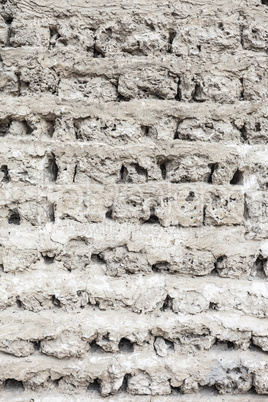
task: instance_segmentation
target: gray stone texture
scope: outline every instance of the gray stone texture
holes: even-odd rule
[[[0,360],[0,401],[24,402],[115,401],[121,402],[204,401],[265,401],[268,397],[268,131],[268,0],[201,0],[195,1],[159,0],[0,0]]]

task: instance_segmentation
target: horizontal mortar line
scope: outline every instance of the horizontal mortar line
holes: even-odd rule
[[[175,356],[170,355],[166,357],[159,357],[153,352],[146,352],[142,351],[128,354],[128,360],[125,353],[95,353],[85,358],[59,359],[41,354],[32,355],[27,357],[17,357],[0,352],[1,357],[0,378],[8,378],[16,373],[16,377],[20,377],[20,374],[25,376],[25,371],[35,369],[35,372],[41,371],[53,368],[55,371],[59,369],[66,370],[66,375],[68,374],[71,367],[77,375],[78,371],[86,372],[90,369],[92,373],[98,373],[101,367],[104,370],[108,368],[111,362],[116,358],[124,370],[144,367],[145,368],[161,366],[165,367],[166,364],[183,369],[188,372],[193,369],[193,360],[192,356],[183,356],[179,359]],[[257,369],[256,366],[262,367],[268,364],[268,355],[258,350],[253,352],[250,350],[243,351],[239,350],[230,350],[222,351],[219,355],[219,349],[206,351],[205,357],[196,365],[196,371],[200,370],[200,366],[211,363],[217,365],[219,361],[219,357],[228,364],[229,359],[232,359],[232,365],[241,364],[241,359],[251,367]],[[19,368],[23,368],[23,373],[20,372]],[[11,365],[10,366],[7,372],[7,365]]]
[[[89,350],[81,353],[82,357],[74,356],[73,355],[61,357],[57,357],[57,350],[61,355],[61,346],[59,342],[58,351],[57,349],[50,354],[42,351],[28,354],[28,356],[16,356],[16,353],[10,352],[0,351],[0,356],[1,360],[5,358],[6,355],[15,357],[19,361],[27,357],[37,361],[41,357],[53,358],[58,362],[64,360],[67,364],[70,362],[78,363],[79,360],[95,359],[110,359],[124,356],[126,360],[131,359],[136,357],[136,354],[144,353],[146,355],[150,354],[158,358],[160,357],[159,366],[165,366],[166,360],[162,362],[162,361],[166,356],[158,355],[158,353],[148,352],[148,345],[139,346],[139,350],[126,352],[120,350],[116,351],[112,350],[105,350],[100,346],[98,345],[99,351],[93,351]],[[262,363],[268,363],[267,353],[254,344],[246,349],[234,348],[234,346],[228,347],[227,345],[234,342],[228,340],[224,341],[219,341],[221,344],[214,343],[210,348],[205,348],[200,350],[196,349],[194,352],[194,357],[196,360],[203,359],[209,352],[218,353],[219,357],[224,357],[223,345],[226,344],[227,348],[233,351],[247,351],[249,354],[248,358],[251,358],[250,354],[256,358],[256,350],[259,355],[259,359],[265,361]],[[179,345],[179,350],[167,354],[172,354],[172,359],[187,359],[187,355],[192,353],[193,345]],[[49,339],[43,339],[39,341],[47,342],[49,346]],[[90,343],[95,341],[88,341],[88,347],[90,347]],[[150,345],[150,349],[154,349],[154,345]],[[69,350],[71,353],[71,347],[70,345]],[[194,334],[197,339],[198,335]],[[175,337],[171,342],[176,340]],[[137,342],[133,342],[134,346]],[[22,341],[18,339],[17,342]],[[144,342],[148,341],[144,339]],[[67,346],[67,350],[68,352],[68,344]],[[118,341],[119,344],[120,339]]]
[[[228,290],[236,289],[237,290],[247,290],[253,294],[261,295],[268,298],[267,280],[259,279],[251,280],[247,279],[231,278],[205,275],[197,277],[182,275],[174,275],[170,273],[150,273],[146,275],[140,274],[135,274],[120,276],[114,276],[90,274],[90,272],[78,271],[74,270],[70,272],[60,269],[56,270],[52,268],[41,271],[37,270],[16,272],[15,274],[2,275],[1,286],[10,285],[14,286],[18,291],[22,292],[30,290],[35,292],[40,291],[42,280],[50,286],[42,290],[49,294],[63,285],[69,284],[73,288],[90,291],[90,288],[95,289],[101,288],[108,283],[108,290],[114,289],[122,284],[130,286],[129,279],[132,278],[131,285],[136,286],[143,284],[145,294],[147,291],[146,285],[150,284],[153,287],[163,288],[168,292],[173,290],[178,292],[182,289],[187,290],[201,290],[208,285],[219,287],[219,289]],[[24,288],[19,282],[24,278]]]
[[[266,147],[268,151],[268,138],[267,143],[255,144],[244,144],[243,142],[225,141],[210,141],[174,139],[147,139],[146,136],[141,134],[141,137],[136,140],[129,140],[124,143],[116,140],[111,135],[107,135],[107,141],[85,140],[83,141],[79,139],[75,140],[66,139],[66,141],[47,137],[45,132],[42,137],[38,133],[38,137],[33,134],[26,134],[18,138],[17,136],[8,134],[0,138],[0,145],[2,144],[8,148],[9,144],[12,152],[16,149],[16,144],[30,146],[38,145],[38,149],[41,143],[45,146],[49,146],[52,147],[44,150],[48,152],[54,146],[74,146],[82,148],[104,147],[114,149],[120,149],[125,150],[129,147],[145,148],[149,146],[157,151],[168,150],[176,145],[177,146],[197,148],[197,147],[209,149],[213,147],[240,151],[243,156],[245,151],[248,153],[255,150],[258,151],[263,151]],[[109,143],[109,138],[116,143]],[[143,136],[146,141],[141,141]],[[124,132],[122,132],[122,139],[124,135]],[[100,130],[101,134],[104,132]],[[76,149],[74,149],[75,154]],[[39,148],[38,151],[40,153]]]
[[[133,312],[127,312],[119,308],[116,310],[83,310],[79,313],[71,311],[67,312],[60,309],[52,313],[51,310],[41,310],[38,313],[26,310],[20,311],[9,308],[1,312],[1,328],[0,339],[4,339],[8,335],[10,339],[30,339],[34,340],[37,337],[36,324],[37,319],[39,323],[39,335],[48,336],[47,331],[57,335],[66,329],[66,323],[72,323],[73,329],[77,326],[75,333],[79,333],[84,328],[91,328],[101,332],[111,328],[116,332],[128,333],[142,331],[145,329],[149,331],[152,329],[160,326],[168,332],[170,328],[175,332],[181,328],[182,333],[186,327],[195,329],[194,325],[201,325],[205,324],[207,328],[215,326],[215,333],[216,335],[219,327],[223,327],[226,329],[252,332],[252,335],[259,336],[268,336],[268,321],[258,317],[251,317],[250,321],[247,315],[234,312],[219,311],[207,312],[202,312],[196,315],[187,314],[183,315],[175,315],[166,311],[153,312],[149,315],[144,313],[138,315]],[[16,326],[24,328],[22,331],[13,331]],[[139,327],[142,322],[143,328]],[[55,328],[55,321],[58,323]],[[33,328],[29,328],[32,324]],[[197,337],[199,333],[195,333]]]
[[[74,117],[81,118],[91,116],[102,117],[106,118],[110,116],[115,117],[119,116],[124,120],[130,120],[135,117],[139,121],[146,121],[155,123],[156,119],[155,114],[151,115],[149,114],[157,111],[164,116],[171,116],[184,118],[191,117],[193,118],[204,117],[204,114],[210,117],[214,116],[220,120],[221,112],[226,119],[226,115],[234,118],[237,112],[238,117],[243,117],[243,113],[249,114],[253,112],[257,114],[266,109],[268,104],[268,100],[260,100],[253,104],[251,101],[236,101],[232,104],[226,103],[217,103],[209,101],[200,103],[171,100],[136,99],[125,102],[107,102],[84,99],[75,99],[69,100],[60,98],[56,95],[48,94],[47,95],[35,96],[14,96],[3,95],[0,107],[0,116],[3,118],[9,115],[14,116],[22,117],[34,112],[44,116],[51,114],[59,115],[70,114]],[[142,104],[142,109],[139,108]]]
[[[122,67],[129,64],[138,64],[138,62],[149,66],[153,63],[159,66],[164,66],[168,68],[169,64],[172,70],[173,68],[172,63],[176,63],[180,66],[185,66],[184,70],[180,72],[188,71],[188,65],[190,61],[196,66],[202,64],[205,69],[201,71],[208,71],[208,62],[215,67],[219,65],[219,61],[214,61],[212,55],[218,55],[218,51],[213,52],[213,50],[208,54],[197,58],[196,56],[187,55],[182,58],[174,53],[163,51],[158,57],[152,52],[151,54],[138,56],[134,54],[124,52],[119,49],[112,55],[106,55],[100,58],[94,57],[92,47],[92,54],[78,45],[75,51],[72,46],[64,48],[69,50],[69,56],[67,68],[74,72],[84,74],[81,65],[77,71],[74,64],[69,61],[71,57],[78,59],[80,55],[84,59],[92,61],[92,66],[88,67],[85,66],[85,69],[90,68],[89,71],[103,74],[102,70],[98,71],[94,67],[110,64],[115,64],[116,71],[120,71],[120,67],[116,65],[119,61]],[[62,51],[62,48],[50,48],[50,45],[37,45],[9,46],[2,46],[3,65],[8,67],[11,61],[15,60],[20,64],[31,55],[35,61],[38,55],[42,56],[50,57],[54,59],[62,55],[61,63],[67,60],[65,55]],[[256,61],[264,62],[267,56],[265,50],[255,50],[239,48],[240,42],[235,50],[239,50],[240,58],[240,63],[242,62],[256,66]],[[236,57],[234,53],[234,49],[227,49],[224,54],[228,58],[235,61]],[[221,66],[227,66],[227,72],[231,71],[228,65],[228,60],[221,63]],[[235,66],[234,71],[243,71],[245,67],[241,66]],[[48,65],[48,67],[58,68],[57,64]],[[111,65],[111,72],[107,71],[105,75],[109,76],[113,70]],[[63,77],[67,70],[61,72]],[[161,60],[160,57],[165,57],[165,60]],[[196,30],[200,27],[196,26]],[[255,65],[253,63],[255,59]]]
[[[139,184],[132,184],[119,182],[111,184],[101,184],[88,181],[85,189],[85,183],[67,183],[58,182],[45,184],[39,183],[15,182],[3,183],[0,189],[0,193],[8,192],[8,198],[0,202],[0,205],[5,205],[6,201],[11,202],[17,198],[15,191],[23,191],[24,194],[19,193],[19,201],[23,200],[27,201],[36,199],[35,196],[43,197],[44,196],[59,193],[61,194],[70,190],[75,190],[87,194],[89,190],[96,190],[101,193],[109,191],[118,190],[129,193],[133,191],[142,190],[143,193],[136,193],[136,195],[154,195],[154,192],[160,188],[173,191],[181,191],[190,189],[201,190],[214,190],[243,191],[243,185],[238,184],[234,185],[229,183],[223,184],[214,184],[200,181],[194,182],[179,182],[175,183],[167,180],[149,180],[148,182]],[[261,194],[266,192],[265,190],[253,189],[252,190],[248,189],[246,193],[257,193]],[[27,189],[31,190],[31,194],[27,194]],[[40,191],[45,191],[47,194],[40,193]],[[9,193],[12,188],[12,194]],[[162,194],[163,198],[166,194]]]
[[[198,229],[203,231],[205,228],[210,229],[218,230],[220,228],[224,229],[225,231],[230,229],[230,227],[245,229],[245,223],[226,225],[228,224],[210,224],[195,226],[185,226],[177,225],[163,226],[159,224],[152,224],[144,222],[145,223],[135,224],[138,231],[142,230],[146,225],[146,228],[151,228],[153,227],[159,230],[164,229],[169,229],[176,233],[186,230],[193,231],[194,229]],[[111,226],[107,219],[101,222],[83,222],[77,221],[72,218],[64,218],[66,219],[57,218],[55,224],[51,224],[51,230],[57,230],[58,228],[57,222],[63,222],[62,226],[66,228],[71,226],[74,221],[78,225],[98,225],[107,223],[107,230],[109,231],[110,226]],[[23,229],[28,231],[33,228],[33,224],[24,222],[19,225]],[[1,231],[7,235],[10,234],[11,230],[10,223],[6,228],[2,225]],[[128,223],[127,220],[123,223],[118,222],[115,220],[112,221],[119,224],[117,225],[131,225],[131,223]],[[44,229],[45,224],[35,225],[36,230]],[[259,239],[256,241],[265,240],[265,236],[264,238],[257,238]],[[17,233],[21,232],[17,230],[17,224],[15,229]],[[104,233],[106,228],[103,228]],[[46,223],[51,223],[50,221]],[[85,234],[83,230],[83,235]]]
[[[68,391],[46,390],[45,395],[40,393],[39,391],[32,391],[23,390],[23,396],[27,401],[33,399],[39,402],[47,402],[48,399],[54,402],[63,402],[63,397],[65,402],[103,402],[104,397],[100,395],[100,391],[91,391],[80,389],[76,389],[75,395],[70,395]],[[127,402],[130,400],[136,402],[174,402],[174,398],[179,397],[179,402],[193,402],[193,394],[187,395],[178,391],[176,395],[172,394],[168,395],[155,396],[147,395],[137,395],[131,394],[125,391],[121,391],[115,395],[117,396],[105,397],[106,402]],[[222,395],[216,397],[212,390],[212,392],[208,394],[206,387],[202,388],[195,394],[195,398],[198,398],[198,402],[219,402],[219,398],[225,402],[241,402],[241,394],[233,395],[224,394],[224,400]],[[12,394],[12,402],[22,402],[21,396],[17,396],[12,390],[11,393],[3,394],[3,400],[0,395],[0,402],[6,402]],[[264,402],[265,395],[254,395],[254,402]],[[243,393],[243,402],[249,402],[250,399],[244,400],[247,396],[251,399],[252,393]]]
[[[115,308],[107,307],[106,306],[105,311],[109,311],[115,314],[122,311],[126,316],[130,312],[132,312],[134,303],[131,305],[125,305],[125,307],[120,306]],[[104,307],[101,308],[95,305],[91,305],[82,309],[78,307],[67,307],[78,314],[82,311],[88,312],[93,311],[99,312],[104,310]],[[56,314],[59,308],[55,306],[54,308],[48,309],[45,308],[42,310],[35,309],[34,313],[38,318],[40,311],[44,311],[50,314]],[[243,316],[247,318],[247,320],[251,320],[253,318],[257,318],[255,313],[243,313]],[[219,312],[226,312],[230,315],[234,310],[232,306],[223,310],[219,310]],[[159,313],[162,310],[159,308],[155,308],[151,310],[148,310],[147,314]],[[175,317],[179,315],[185,313],[177,312],[173,312],[172,310],[171,314]],[[14,312],[14,307],[10,307],[3,310],[8,312],[10,311]],[[267,320],[267,316],[263,317],[257,317],[261,320]],[[267,334],[263,335],[259,335],[255,332],[254,336],[267,336]],[[139,310],[135,313],[138,317],[140,314]],[[193,313],[193,316],[198,316],[200,313]],[[116,299],[116,303],[120,302],[120,300]],[[23,312],[31,310],[24,309]],[[100,299],[100,296],[95,298]],[[18,307],[17,311],[20,311]]]
[[[184,290],[189,290],[191,286],[199,284],[201,277],[207,284],[220,285],[225,286],[228,282],[232,281],[232,284],[237,283],[241,284],[241,280],[249,284],[253,287],[260,285],[267,285],[268,279],[267,277],[261,278],[244,274],[236,278],[214,274],[205,274],[199,275],[194,273],[182,274],[175,270],[163,269],[158,272],[151,272],[146,273],[142,272],[130,273],[131,274],[125,273],[121,275],[115,275],[104,274],[99,277],[104,277],[109,282],[110,279],[111,283],[117,279],[121,282],[127,282],[130,280],[138,280],[142,276],[145,280],[149,278],[163,280],[167,279],[168,280],[186,281],[190,278],[192,281],[189,289],[186,286]],[[32,273],[37,272],[40,274],[46,274],[50,271],[46,269],[37,269],[33,267],[22,270],[24,271],[18,270],[10,271],[1,273],[1,278],[3,286],[13,282],[16,284],[16,279],[22,279]],[[85,270],[84,268],[78,269],[74,269],[70,272],[66,269],[62,268],[59,264],[55,263],[53,271],[51,274],[58,275],[67,274],[68,276],[64,278],[65,284],[72,281],[76,277],[72,273],[79,275],[85,275],[88,281],[96,279],[96,275],[90,275],[90,272]],[[78,288],[80,285],[81,279],[76,283]],[[219,282],[214,282],[216,277]],[[167,285],[166,290],[168,291],[169,287]],[[88,266],[87,270],[90,270],[90,266]],[[159,287],[164,287],[161,283]],[[176,266],[176,263],[170,265]]]
[[[50,95],[55,99],[58,106],[61,105],[73,107],[75,105],[84,104],[86,112],[82,112],[81,107],[77,118],[83,117],[83,115],[88,116],[90,113],[87,107],[88,102],[92,99],[91,106],[111,108],[111,105],[119,109],[119,114],[124,116],[124,106],[126,115],[121,120],[131,119],[131,111],[128,110],[128,105],[135,103],[144,110],[144,112],[140,111],[139,117],[140,119],[146,110],[146,102],[151,102],[156,106],[154,110],[162,110],[163,115],[174,116],[181,116],[180,112],[182,113],[186,113],[183,108],[191,109],[187,115],[182,117],[183,119],[191,115],[194,119],[200,115],[202,110],[200,104],[207,108],[208,113],[213,116],[214,108],[219,108],[215,113],[219,117],[220,108],[222,107],[229,108],[229,112],[224,115],[229,114],[232,119],[236,116],[235,112],[237,107],[237,115],[241,117],[240,107],[249,106],[250,111],[247,113],[251,113],[257,111],[255,105],[258,103],[267,106],[266,101],[262,101],[262,99],[255,100],[254,105],[251,101],[234,99],[236,100],[230,103],[205,100],[204,102],[189,101],[185,100],[178,101],[174,99],[157,99],[139,98],[127,100],[121,100],[93,101],[93,95],[88,97],[84,96],[81,100],[81,97],[77,97],[69,99],[59,95]],[[36,98],[33,94],[31,100],[41,105],[39,114],[47,115],[55,113],[55,109],[51,110],[46,109],[46,104],[40,102],[40,97]],[[24,95],[19,96],[13,95],[13,102],[11,95],[9,98],[10,103],[14,103],[17,101],[27,107],[28,96]],[[12,112],[0,112],[5,117],[9,114],[15,116],[19,112],[10,111]],[[93,113],[97,116],[104,116],[104,110],[100,110]],[[199,109],[198,115],[194,115],[193,111],[195,107]],[[59,115],[64,115],[66,111],[59,110]],[[48,101],[52,98],[44,98]],[[174,106],[174,113],[172,110],[172,106]],[[261,111],[258,108],[258,115]],[[65,114],[69,113],[68,109]],[[210,111],[208,108],[212,106]],[[220,121],[220,117],[216,118]],[[50,97],[49,92],[47,97]],[[148,116],[144,117],[148,119]]]
[[[124,241],[127,243],[131,242],[129,236],[140,232],[142,226],[128,222],[119,223],[119,222],[107,219],[103,222],[90,223],[86,222],[81,222],[69,220],[68,222],[59,220],[50,226],[48,234],[52,237],[52,241],[56,244],[66,244],[70,236],[66,229],[75,230],[75,237],[83,236],[85,238],[93,239],[111,233],[115,236],[119,233],[128,233],[124,235]],[[201,227],[163,227],[156,224],[142,225],[145,234],[150,234],[151,238],[156,239],[166,235],[175,236],[180,243],[185,241],[184,236],[194,236],[196,239]],[[212,243],[217,237],[225,239],[226,233],[228,227],[229,236],[234,236],[237,241],[245,243],[260,244],[261,239],[255,240],[253,239],[249,240],[245,238],[246,231],[244,226],[206,226],[202,227],[202,236],[209,236]],[[12,242],[18,242],[18,236],[27,238],[27,234],[35,235],[38,241],[40,233],[40,227],[28,226],[20,225],[8,225],[8,227],[2,227],[0,236],[1,242],[6,243],[8,238],[8,244]],[[57,233],[62,233],[66,231],[66,236],[59,239]],[[34,244],[34,249],[37,245],[31,241],[29,248]],[[23,243],[23,249],[25,249],[25,243]],[[180,234],[182,237],[178,237]]]
[[[73,141],[66,143],[59,141],[44,144],[50,147],[41,147],[42,143],[38,139],[34,139],[30,142],[26,139],[22,138],[15,143],[20,144],[19,155],[16,153],[16,149],[13,141],[9,141],[5,136],[5,140],[0,140],[1,148],[0,154],[10,153],[10,157],[18,158],[20,154],[27,154],[31,157],[42,157],[52,151],[59,151],[79,157],[81,157],[81,150],[100,158],[110,154],[115,160],[120,151],[120,156],[125,153],[127,156],[131,154],[133,158],[141,154],[151,156],[151,158],[158,157],[164,159],[166,153],[166,158],[172,158],[185,156],[184,152],[200,152],[200,158],[207,156],[204,152],[213,153],[213,160],[222,160],[222,155],[217,155],[217,151],[225,152],[224,157],[230,153],[238,154],[240,150],[261,151],[265,151],[268,146],[262,145],[240,145],[229,143],[218,143],[200,142],[179,140],[162,143],[150,142],[144,143],[140,142],[121,145],[111,145],[107,143],[93,141],[92,143],[88,142]],[[104,153],[95,155],[93,149],[101,149]],[[249,153],[242,152],[242,157],[246,158]],[[79,154],[75,155],[78,150]]]
[[[208,5],[206,1],[201,1],[195,2],[195,6],[193,9],[191,1],[185,1],[182,8],[175,0],[171,1],[167,4],[162,4],[154,0],[144,1],[146,0],[125,1],[121,2],[120,6],[111,1],[107,3],[103,0],[99,1],[93,0],[77,0],[75,5],[70,0],[62,7],[59,2],[52,1],[49,3],[42,1],[36,1],[32,2],[31,0],[25,1],[26,0],[18,2],[18,9],[24,12],[29,12],[30,16],[32,16],[33,4],[34,2],[35,12],[36,13],[40,12],[41,17],[45,13],[53,13],[57,11],[65,12],[65,15],[71,15],[80,11],[82,15],[86,15],[90,12],[89,16],[91,16],[93,12],[102,9],[108,14],[110,12],[114,13],[120,10],[120,13],[125,14],[135,11],[136,15],[140,12],[149,12],[151,16],[152,10],[157,14],[159,13],[162,17],[164,10],[168,13],[167,18],[170,13],[170,18],[180,21],[191,15],[191,18],[199,14],[200,9],[208,15],[214,16],[220,5],[221,7],[221,12],[230,15],[230,5],[227,6],[223,1],[216,1],[208,10],[204,10],[204,6]],[[244,13],[248,12],[251,16],[250,12],[257,15],[263,15],[262,8],[254,8],[243,1],[242,4],[231,3],[231,7],[232,13],[242,11]],[[172,6],[174,6],[176,13],[171,16]]]

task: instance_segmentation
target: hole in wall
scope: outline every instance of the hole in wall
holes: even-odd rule
[[[75,136],[77,140],[83,140],[83,138],[81,132],[80,123],[84,120],[76,119],[78,120],[74,120],[74,126]]]
[[[6,182],[4,183],[10,182],[10,178],[8,166],[6,165],[2,165],[0,170],[3,174],[2,182]]]
[[[131,377],[131,375],[129,374],[125,374],[121,387],[119,388],[119,392],[123,393],[127,393],[128,391],[128,382]]]
[[[243,185],[243,180],[244,182],[243,176],[243,172],[242,172],[238,169],[237,169],[231,181],[230,180],[230,184],[235,185]]]
[[[127,169],[123,164],[120,170],[120,181],[124,183],[126,182],[127,177],[128,173]]]
[[[94,43],[93,52],[93,58],[104,58],[104,56],[103,52],[101,52],[100,48],[97,48],[99,47],[95,44],[97,43]]]
[[[12,24],[14,18],[13,17],[11,14],[5,13],[7,14],[2,14],[2,16],[5,21],[7,25],[11,25],[11,22]]]
[[[210,174],[208,178],[208,183],[211,184],[212,184],[213,180],[213,175],[215,171],[215,169],[216,171],[218,167],[218,163],[212,163],[214,164],[209,164],[209,166],[211,170]]]
[[[266,278],[265,269],[266,264],[267,266],[267,258],[265,258],[260,254],[255,261],[252,268],[251,272],[251,276],[261,278],[263,279]]]
[[[48,217],[49,221],[54,222],[55,222],[55,204],[53,203],[49,203],[48,206]]]
[[[239,132],[240,130],[241,135],[241,139],[243,143],[247,143],[248,139],[247,134],[246,124],[245,124],[240,128]]]
[[[268,0],[261,0],[261,4],[268,6]]]
[[[150,215],[149,219],[144,222],[146,224],[160,224],[159,220],[156,214],[155,215],[155,210],[156,209],[152,208],[150,210]]]
[[[161,171],[162,179],[165,180],[166,180],[167,174],[166,163],[161,163],[159,166]]]
[[[106,219],[113,219],[113,206],[109,207],[105,215]]]
[[[20,391],[24,390],[23,382],[15,379],[10,378],[12,379],[6,379],[3,384],[5,388],[10,389],[8,390]]]
[[[56,43],[58,42],[65,46],[69,45],[67,39],[62,37],[58,31],[58,28],[55,26],[51,26],[50,28],[49,26],[50,34],[50,48],[53,47],[55,47]]]
[[[133,164],[133,166],[135,169],[138,175],[146,177],[145,178],[147,182],[148,180],[148,173],[147,169],[144,168],[138,164]]]
[[[219,256],[216,260],[214,265],[217,272],[218,274],[219,272],[220,271],[225,268],[225,262],[227,258],[225,255],[221,255],[223,256]]]
[[[205,225],[206,217],[206,206],[204,206],[203,209],[203,222],[202,220],[203,225]]]
[[[9,47],[11,46],[10,41],[10,40],[14,34],[11,25],[13,20],[13,16],[11,14],[5,13],[6,14],[2,14],[3,19],[4,17],[5,22],[8,26],[7,40],[6,41],[5,46]],[[1,57],[1,62],[3,61]]]
[[[219,308],[219,307],[218,303],[212,302],[210,302],[209,305],[209,309],[214,310],[218,310]]]
[[[179,394],[181,397],[182,393],[180,387],[178,387],[172,386],[170,383],[171,395],[175,396],[174,395],[178,396]]]
[[[44,260],[45,264],[49,265],[53,263],[55,259],[55,256],[51,256],[45,255],[42,254],[42,256]]]
[[[87,389],[88,391],[96,393],[100,395],[101,395],[101,390],[100,383],[99,379],[96,378],[91,384],[90,383]]]
[[[180,139],[179,136],[179,126],[181,121],[178,121],[177,124],[173,139],[176,140],[176,139]]]
[[[50,47],[54,47],[56,43],[56,41],[59,36],[58,31],[56,26],[51,26],[53,27],[49,27],[50,35]]]
[[[191,191],[190,193],[189,191],[189,195],[186,197],[186,201],[188,202],[192,202],[193,201],[195,197],[195,193]]]
[[[96,343],[96,340],[93,340],[90,344],[90,353],[104,353],[103,349]]]
[[[28,82],[21,80],[21,73],[19,72],[15,75],[17,75],[18,83],[18,94],[19,92],[18,96],[22,96],[23,93],[27,93],[29,88],[30,88],[30,82]]]
[[[22,303],[19,296],[17,296],[16,299],[16,304],[18,308],[23,308]]]
[[[11,120],[8,118],[6,119],[0,120],[0,137],[3,137],[8,134],[9,129],[11,124]]]
[[[235,349],[235,346],[233,342],[229,341],[227,341],[226,344],[227,344],[227,348],[230,349]]]
[[[91,261],[94,263],[102,264],[104,263],[104,259],[102,258],[101,253],[97,254],[92,254],[91,257]]]
[[[53,383],[56,389],[57,388],[59,387],[59,382],[64,378],[62,377],[59,378],[53,381]]]
[[[240,96],[240,100],[244,100],[244,80],[242,76],[240,79],[239,78],[242,87],[241,90]]]
[[[141,126],[141,129],[142,135],[147,136],[148,136],[151,128],[150,126]]]
[[[151,266],[153,272],[158,273],[162,273],[164,271],[169,272],[170,270],[170,263],[167,261],[159,261],[154,264],[153,263],[152,268]]]
[[[176,101],[181,101],[182,99],[181,92],[180,83],[180,79],[178,79],[177,88],[177,92],[175,98]]]
[[[47,126],[46,129],[46,133],[49,138],[52,138],[54,133],[55,127],[55,118],[54,120],[46,119],[45,118],[46,126]]]
[[[192,96],[192,101],[197,102],[205,102],[205,99],[201,99],[202,95],[202,88],[200,83],[196,83],[195,86]]]
[[[48,159],[47,169],[49,176],[49,180],[52,182],[56,182],[58,175],[58,166],[56,162],[56,158],[53,152],[50,157]]]
[[[172,310],[173,300],[168,294],[165,299],[161,308],[159,309],[162,311]]]
[[[261,130],[261,125],[258,121],[255,125],[255,130],[256,132],[260,132]]]
[[[73,177],[73,182],[74,184],[76,179],[77,173],[78,165],[75,165]]]
[[[39,351],[40,350],[41,342],[42,341],[35,341],[33,342],[34,348],[35,351]]]
[[[174,40],[176,36],[176,31],[172,30],[169,31],[168,44],[168,53],[172,53],[172,45]]]
[[[123,183],[133,183],[135,180],[135,173],[140,176],[143,176],[145,179],[145,181],[148,181],[148,170],[142,167],[137,163],[135,164],[130,164],[129,168],[128,168],[124,165],[123,164],[120,170],[120,181]]]
[[[110,332],[108,332],[102,336],[102,340],[109,342],[110,340]]]
[[[21,218],[19,213],[17,209],[16,209],[12,211],[9,216],[8,221],[9,224],[20,225],[21,221]]]
[[[172,351],[173,353],[174,349],[174,343],[171,341],[164,339],[166,345],[168,350]]]
[[[23,129],[26,135],[28,135],[32,134],[32,133],[34,130],[26,120],[24,120],[21,122],[23,126]]]
[[[157,264],[153,264],[152,267],[152,271],[156,273],[161,273],[161,269],[159,268]]]
[[[62,307],[61,304],[60,300],[54,295],[53,295],[51,299],[53,306],[57,307],[58,308]]]
[[[118,348],[119,346],[119,351],[123,353],[132,353],[134,350],[133,344],[129,339],[123,338],[122,338],[119,343]]]

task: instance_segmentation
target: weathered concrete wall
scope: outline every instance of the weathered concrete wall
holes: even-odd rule
[[[268,390],[268,259],[268,72],[268,0],[215,1],[99,0],[0,0],[0,89],[1,93],[0,114],[0,269],[0,401],[98,401],[107,396],[110,401],[246,401],[267,399]]]

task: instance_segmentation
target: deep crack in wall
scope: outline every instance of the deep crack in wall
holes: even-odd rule
[[[0,0],[0,92],[0,225],[0,401],[96,401],[106,399],[112,401],[263,401],[268,392],[268,240],[268,72],[268,0],[213,1],[99,0]]]

